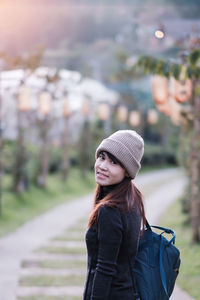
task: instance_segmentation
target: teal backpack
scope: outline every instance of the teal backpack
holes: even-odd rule
[[[138,295],[137,299],[144,300],[168,300],[171,295],[173,291],[176,279],[179,271],[180,263],[180,252],[175,246],[175,240],[176,236],[173,230],[167,228],[156,226],[150,226],[146,220],[146,229],[143,235],[140,240],[138,250],[135,261],[133,266],[131,266],[132,271],[132,278],[136,293]],[[163,235],[164,233],[172,235],[172,237],[170,240],[166,239]],[[159,234],[153,231],[152,227],[163,231]]]

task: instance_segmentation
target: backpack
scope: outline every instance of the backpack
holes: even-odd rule
[[[135,298],[139,300],[168,300],[171,295],[173,291],[176,279],[179,271],[180,263],[180,252],[174,245],[176,236],[173,230],[167,228],[156,226],[150,226],[146,220],[146,229],[142,237],[140,238],[138,250],[133,267],[132,268],[133,272],[131,272],[132,276],[133,284],[135,288],[136,293],[140,296]],[[169,241],[163,235],[164,233],[173,235]],[[159,234],[153,231],[152,231],[151,227],[161,230],[163,231]]]

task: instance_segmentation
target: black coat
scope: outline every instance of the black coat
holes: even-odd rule
[[[140,231],[141,218],[138,212],[135,209],[128,213],[124,213],[116,208],[111,208],[104,205],[99,210],[97,226],[93,225],[89,228],[86,234],[86,240],[88,255],[88,267],[83,299],[86,300],[135,300],[133,282],[131,274],[130,259],[133,265],[138,246]]]

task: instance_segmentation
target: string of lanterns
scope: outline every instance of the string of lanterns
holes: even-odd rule
[[[128,122],[133,127],[138,127],[141,123],[141,114],[138,110],[133,110],[129,111],[125,105],[121,104],[116,108],[116,116],[118,120],[122,123]],[[31,92],[30,88],[23,83],[19,86],[18,97],[18,109],[21,111],[26,111],[30,110],[30,106]],[[38,108],[39,111],[42,115],[46,116],[50,113],[52,101],[51,93],[44,89],[39,95]],[[99,119],[103,121],[108,120],[111,116],[111,110],[110,105],[106,102],[100,102],[97,107],[97,114]],[[71,114],[69,102],[67,94],[64,94],[63,97],[62,102],[63,116],[68,118]],[[147,113],[147,121],[149,124],[153,124],[157,123],[158,119],[158,114],[156,110],[150,109]],[[81,112],[84,116],[89,114],[90,110],[90,103],[88,98],[84,96],[82,103]],[[166,102],[166,98],[162,101],[158,100],[162,105]],[[162,90],[161,88],[160,97],[164,97],[161,94]],[[159,87],[162,87],[161,83]],[[158,97],[157,95],[157,99],[161,99]],[[162,83],[162,79],[160,82]]]
[[[165,76],[155,75],[152,78],[152,92],[153,98],[156,104],[159,111],[170,117],[172,121],[175,125],[179,125],[181,121],[181,104],[188,102],[192,96],[193,87],[191,79],[187,79],[185,74],[186,70],[185,66],[183,66],[178,81],[173,77],[167,79]]]
[[[142,120],[142,116],[140,112],[136,110],[132,110],[129,112],[128,108],[124,105],[121,104],[117,107],[116,112],[116,116],[118,120],[122,123],[126,123],[128,121],[131,126],[133,127],[137,127],[141,124]],[[97,112],[98,118],[103,121],[105,121],[109,119],[110,115],[110,109],[109,104],[105,103],[101,103],[98,105]],[[156,124],[158,121],[158,114],[156,110],[154,109],[149,109],[147,112],[147,116],[146,118],[148,123],[152,125]]]

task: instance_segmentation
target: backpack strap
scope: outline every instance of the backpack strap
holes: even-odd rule
[[[166,275],[164,270],[163,261],[163,256],[164,244],[163,239],[164,239],[161,233],[160,238],[160,274],[163,287],[168,298],[169,299],[168,291],[167,290],[166,279]]]
[[[172,236],[171,240],[169,240],[169,243],[173,243],[174,245],[175,241],[176,235],[174,231],[171,229],[163,227],[157,226],[153,225],[155,226],[151,225],[153,226],[149,226],[163,231],[163,234],[165,231],[165,233],[173,235]],[[161,234],[162,236],[162,233]]]
[[[169,244],[172,243],[174,244],[175,242],[176,235],[174,231],[170,229],[158,226],[150,226],[152,227],[163,231],[160,235],[160,274],[163,287],[168,298],[169,300],[168,290],[167,292],[166,275],[164,269],[163,263],[163,259],[164,245],[164,238],[162,234],[164,233],[164,232],[168,234],[172,234],[172,236],[171,240],[168,241]]]

